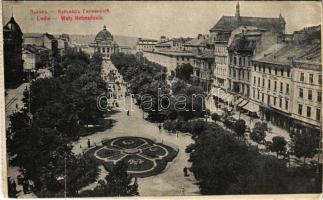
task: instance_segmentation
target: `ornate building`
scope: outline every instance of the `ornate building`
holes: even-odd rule
[[[250,91],[249,92],[250,78],[250,65],[249,61],[253,55],[253,50],[256,45],[259,49],[258,41],[261,41],[259,37],[264,37],[265,31],[267,39],[263,40],[260,44],[265,47],[271,45],[274,41],[271,39],[278,40],[282,40],[284,35],[286,22],[281,14],[276,18],[254,17],[246,17],[240,15],[240,6],[238,2],[236,6],[236,11],[234,16],[222,16],[216,24],[209,30],[211,40],[214,41],[215,67],[213,78],[214,79],[212,89],[213,96],[227,96],[225,94],[229,95],[229,91],[232,93],[241,95],[248,99]],[[236,64],[234,64],[234,58],[237,59],[243,59],[241,63],[237,60]],[[234,43],[242,43],[245,47],[237,45]],[[256,31],[258,36],[250,34],[255,34]],[[243,31],[245,36],[241,36]]]
[[[23,69],[22,50],[23,34],[19,26],[15,20],[13,16],[12,16],[7,24],[3,27],[4,49],[4,58],[5,84],[5,88],[10,88],[15,86],[21,82],[23,78]]]
[[[119,50],[118,44],[114,41],[114,39],[112,35],[107,29],[105,25],[104,24],[103,30],[102,30],[96,35],[94,40],[89,46],[91,50],[91,54],[97,52],[101,53],[104,59],[110,59],[111,55]]]

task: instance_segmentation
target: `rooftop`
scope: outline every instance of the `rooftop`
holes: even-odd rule
[[[253,17],[240,17],[240,18],[239,22],[235,16],[222,16],[218,22],[210,29],[210,33],[218,30],[231,32],[235,29],[240,26],[256,26],[263,29],[280,31],[281,29],[281,23],[286,22],[281,20],[280,18],[273,18]]]
[[[260,53],[255,56],[254,61],[277,64],[286,65],[291,65],[293,61],[297,60],[300,61],[312,62],[316,62],[320,63],[321,61],[321,45],[319,44],[300,44],[296,43],[292,42],[294,43],[285,43],[272,45],[271,47]]]

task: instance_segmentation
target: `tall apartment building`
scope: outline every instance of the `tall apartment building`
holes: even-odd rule
[[[240,6],[238,2],[236,6],[236,11],[234,16],[222,16],[218,22],[210,29],[210,36],[214,42],[215,66],[213,77],[214,78],[213,85],[214,97],[219,93],[217,90],[226,91],[232,87],[232,79],[231,82],[227,79],[230,75],[229,62],[230,64],[228,48],[235,37],[235,35],[240,34],[245,29],[257,29],[263,32],[270,32],[276,35],[280,41],[281,40],[284,32],[286,23],[283,17],[280,15],[276,18],[249,17],[240,16]],[[246,85],[243,92],[249,92]],[[248,77],[248,73],[245,75],[239,74],[242,76]],[[269,44],[263,43],[265,46],[269,46]]]
[[[306,130],[315,131],[319,131],[321,123],[322,93],[321,45],[319,40],[311,35],[305,34],[307,38],[300,40],[296,39],[292,41],[273,45],[269,48],[256,55],[252,62],[253,64],[251,75],[251,92],[250,99],[259,106],[259,113],[262,118],[291,132]]]

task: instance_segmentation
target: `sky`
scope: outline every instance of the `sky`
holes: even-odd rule
[[[234,16],[237,1],[226,2],[218,1],[160,2],[155,1],[151,2],[141,2],[137,1],[131,2],[82,2],[78,1],[58,2],[12,2],[5,1],[3,4],[3,24],[7,23],[11,16],[11,10],[14,9],[14,18],[20,26],[23,32],[33,32],[59,34],[63,33],[74,34],[95,34],[99,31],[106,25],[111,34],[158,39],[162,35],[169,37],[195,37],[200,33],[206,34],[223,15],[230,16]],[[285,1],[247,1],[249,2],[240,1],[240,16],[267,17],[278,17],[280,12],[285,19],[286,23],[286,32],[291,33],[304,27],[321,24],[321,5],[320,1],[306,2],[301,1],[297,2]],[[76,9],[80,10],[87,9],[109,9],[110,13],[102,14],[103,20],[85,21],[78,21],[64,22],[60,20],[60,16],[57,10],[74,10]],[[46,16],[52,17],[50,21],[37,21],[37,16]],[[49,14],[31,14],[32,10],[35,11],[40,10],[47,11]],[[74,16],[75,14],[64,15],[67,16]]]

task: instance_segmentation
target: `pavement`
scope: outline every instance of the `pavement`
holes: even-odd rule
[[[87,142],[90,138],[91,144],[101,145],[101,140],[124,136],[138,136],[151,139],[156,142],[161,142],[179,150],[177,157],[173,161],[168,163],[166,168],[159,175],[142,178],[138,178],[139,192],[140,196],[162,196],[195,195],[199,195],[199,188],[192,173],[189,177],[184,177],[183,170],[184,167],[190,167],[190,163],[188,162],[189,154],[185,153],[185,148],[194,141],[186,134],[170,134],[163,130],[159,131],[158,124],[149,122],[143,119],[143,115],[147,116],[147,114],[143,114],[143,111],[136,106],[131,98],[127,97],[124,101],[125,105],[122,110],[112,115],[111,118],[117,121],[113,127],[102,132],[98,132],[94,134],[84,137],[73,143],[73,147],[72,151],[77,154],[81,154],[82,152],[87,150]],[[109,60],[107,63],[103,63],[103,67],[108,69],[103,71],[109,71],[109,69],[116,69]],[[105,176],[108,173],[100,167],[101,172],[99,179]],[[85,189],[93,189],[97,184],[92,184]],[[125,88],[123,85],[121,91],[118,92],[124,95]],[[127,116],[126,110],[130,110],[130,115]],[[120,74],[116,75],[122,78]]]

